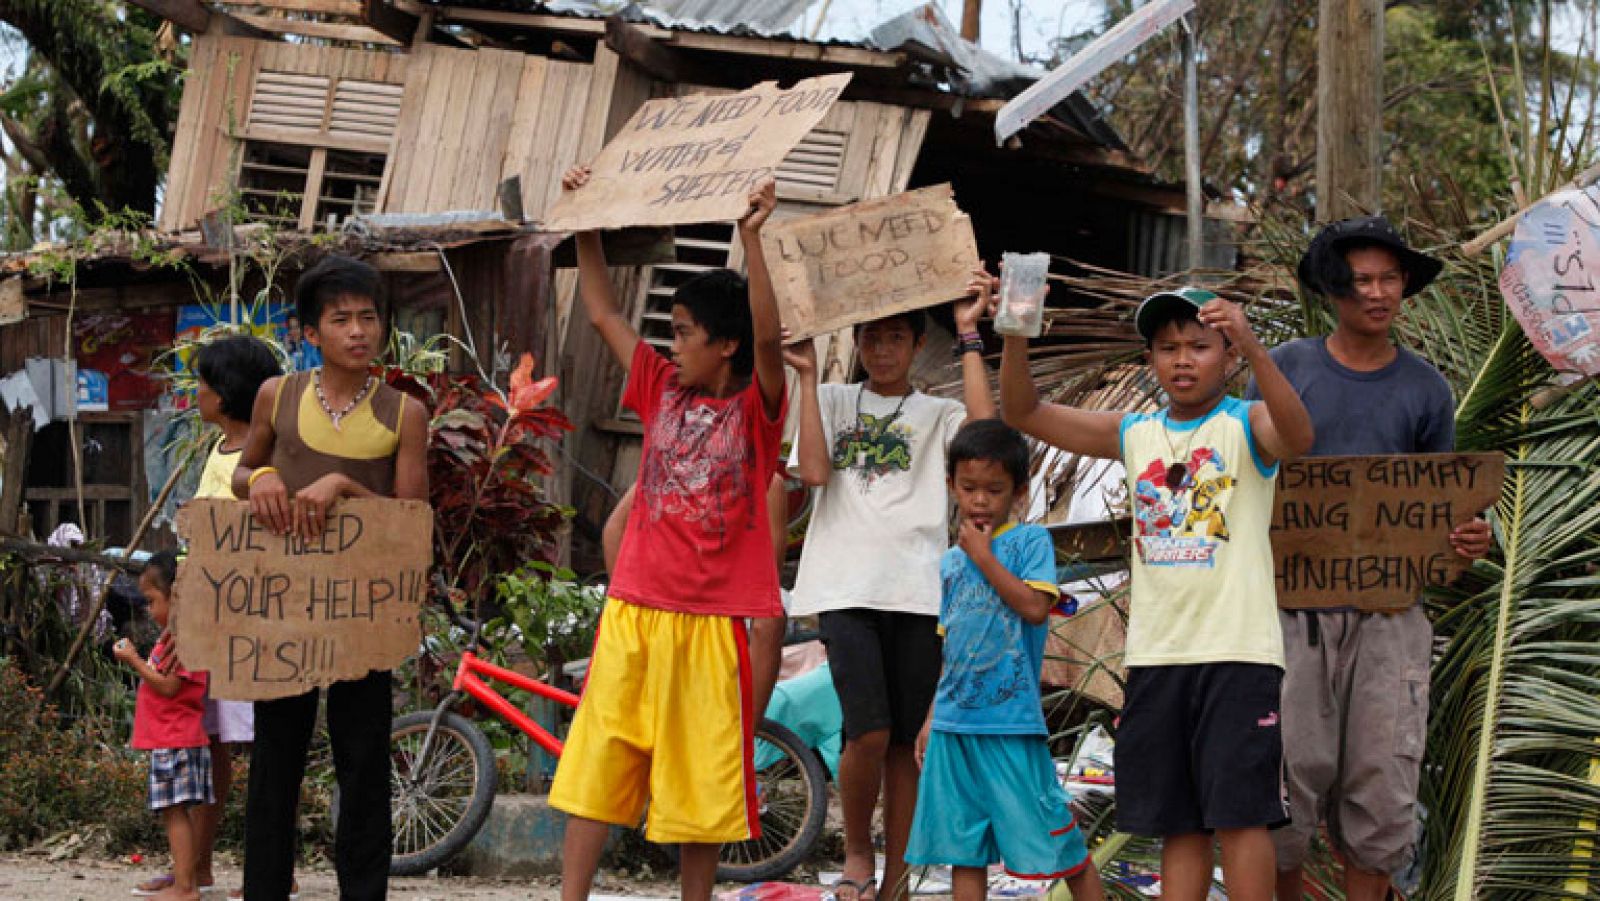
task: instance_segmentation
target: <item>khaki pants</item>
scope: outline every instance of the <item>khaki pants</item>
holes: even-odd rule
[[[1394,873],[1411,863],[1417,834],[1417,788],[1426,732],[1432,629],[1420,603],[1399,615],[1336,611],[1280,612],[1287,664],[1281,697],[1286,786],[1293,823],[1273,833],[1279,870],[1302,866],[1319,823],[1326,821],[1334,845],[1354,865],[1369,872]]]

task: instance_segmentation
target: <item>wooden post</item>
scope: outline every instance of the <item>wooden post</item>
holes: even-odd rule
[[[4,419],[5,451],[3,475],[0,479],[0,533],[15,534],[20,532],[21,511],[23,507],[28,458],[31,449],[33,433],[33,419],[29,407],[10,412]]]
[[[1203,259],[1203,242],[1204,214],[1200,151],[1198,77],[1197,14],[1191,14],[1182,20],[1184,35],[1183,52],[1184,74],[1184,130],[1185,174],[1187,194],[1187,266],[1192,271],[1201,267]]]
[[[1319,0],[1317,169],[1316,173],[1317,219],[1326,222],[1381,210],[1382,79],[1384,38],[1384,0]]]
[[[979,42],[982,0],[964,0],[960,35],[963,39],[975,43]]]

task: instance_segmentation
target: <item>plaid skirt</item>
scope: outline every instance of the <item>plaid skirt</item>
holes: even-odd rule
[[[149,792],[149,807],[153,810],[161,810],[169,807],[187,804],[209,804],[215,801],[212,782],[212,761],[209,747],[203,746],[193,748],[155,749],[150,752]]]

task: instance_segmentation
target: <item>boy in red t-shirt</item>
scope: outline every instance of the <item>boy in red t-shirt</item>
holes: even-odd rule
[[[146,662],[127,639],[117,641],[113,654],[136,671],[142,680],[137,694],[132,747],[150,751],[149,807],[161,813],[173,861],[171,884],[152,892],[135,891],[165,901],[198,901],[201,896],[196,880],[197,855],[196,828],[202,805],[214,803],[209,742],[203,720],[207,673],[190,673],[177,662],[175,642],[164,630]],[[176,578],[177,558],[170,551],[152,555],[140,578],[140,590],[148,601],[151,618],[165,630],[171,611],[171,587]]]
[[[624,401],[643,421],[645,436],[634,504],[620,550],[584,693],[549,796],[551,806],[571,814],[565,836],[562,898],[571,901],[587,898],[610,824],[636,825],[649,799],[648,840],[679,845],[683,899],[710,898],[720,843],[750,838],[759,831],[752,768],[754,714],[746,618],[783,615],[763,490],[779,466],[785,387],[777,306],[761,247],[760,230],[775,206],[775,184],[770,178],[748,196],[752,210],[738,223],[749,275],[748,281],[728,269],[708,271],[682,284],[673,296],[671,361],[644,343],[617,307],[597,231],[577,235],[580,291],[588,318],[629,375]],[[568,191],[587,183],[589,170],[569,170],[562,183]]]

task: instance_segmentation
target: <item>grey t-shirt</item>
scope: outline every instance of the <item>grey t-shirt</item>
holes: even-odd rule
[[[1327,349],[1325,336],[1295,340],[1271,350],[1271,356],[1300,395],[1310,414],[1316,435],[1308,456],[1450,452],[1454,447],[1454,403],[1448,383],[1434,367],[1409,350],[1399,347],[1396,359],[1382,369],[1370,372],[1353,371],[1336,361]],[[1259,392],[1253,378],[1245,391],[1248,398],[1259,399]]]

